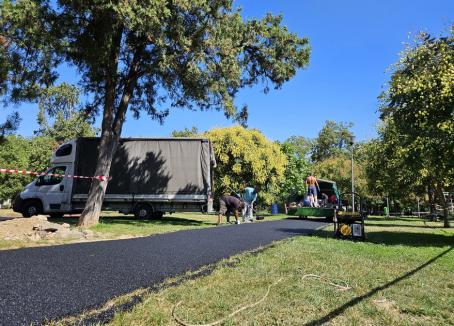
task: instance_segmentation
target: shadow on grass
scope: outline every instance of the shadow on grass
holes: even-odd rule
[[[48,217],[48,221],[54,223],[58,223],[62,224],[63,223],[67,223],[71,225],[72,226],[76,226],[78,222],[78,216],[76,217],[70,216],[72,217],[66,217],[56,218]]]
[[[376,287],[370,291],[360,296],[356,297],[339,307],[333,310],[323,317],[305,324],[309,326],[321,325],[326,323],[345,312],[348,309],[354,306],[376,294],[378,292],[388,288],[411,276],[433,263],[440,258],[445,255],[449,253],[454,247],[451,246],[450,248],[444,251],[438,255],[434,257],[425,263],[412,270],[389,282],[383,285]]]
[[[367,232],[367,225],[366,230],[367,241],[380,244],[391,245],[402,245],[418,247],[441,247],[450,246],[454,244],[454,234],[443,234],[425,233],[403,232],[395,232],[379,231]]]
[[[404,224],[384,223],[370,223],[366,222],[366,228],[367,226],[386,227],[384,228],[391,227],[411,228],[436,229],[442,229],[443,227],[443,221],[442,223],[441,221],[439,226],[427,225],[416,225]]]
[[[184,218],[173,216],[165,216],[161,219],[148,219],[150,220],[142,219],[137,219],[132,216],[100,216],[100,224],[111,225],[128,225],[132,226],[137,225],[143,226],[150,225],[169,225],[180,226],[182,225],[193,226],[211,224],[213,224],[208,221],[200,221]],[[49,218],[48,221],[56,223],[67,223],[74,226],[78,224],[78,217],[65,217],[61,218]]]
[[[400,245],[416,247],[441,247],[452,246],[454,243],[454,234],[440,234],[428,233],[406,232],[402,232],[374,231],[368,232],[366,224],[365,231],[367,239],[363,242],[369,243],[380,244],[389,246]],[[317,230],[313,235],[318,237],[327,238],[334,238],[334,231],[332,230]],[[342,241],[352,241],[350,240],[339,240]]]
[[[391,217],[387,218],[383,216],[368,216],[366,220],[369,221],[376,221],[389,222],[391,223],[396,221],[415,222],[421,222],[428,221],[428,219],[420,218],[415,216],[415,217],[408,216],[406,217]]]
[[[199,225],[212,224],[207,221],[199,221],[190,219],[171,216],[165,216],[161,219],[153,219],[145,220],[137,219],[133,217],[127,217],[123,218],[119,217],[102,217],[100,221],[102,224],[115,225],[119,224],[124,225],[139,225],[143,226],[150,225],[180,225],[195,226]]]

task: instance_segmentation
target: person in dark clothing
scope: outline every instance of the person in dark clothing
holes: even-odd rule
[[[226,215],[227,221],[229,221],[230,214],[233,213],[235,217],[236,223],[236,224],[240,224],[239,217],[239,212],[245,207],[245,203],[243,202],[239,199],[233,196],[222,196],[219,201],[220,205],[218,219],[218,226],[221,222],[222,215]]]

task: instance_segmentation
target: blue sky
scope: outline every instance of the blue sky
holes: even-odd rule
[[[299,0],[239,0],[234,3],[242,8],[244,18],[262,17],[268,12],[284,15],[283,23],[290,31],[309,38],[312,49],[310,64],[279,90],[271,90],[266,96],[259,87],[242,90],[237,98],[237,105],[247,104],[249,108],[249,127],[259,129],[271,140],[284,140],[292,135],[315,137],[327,119],[354,123],[353,130],[359,140],[370,139],[376,135],[378,96],[389,78],[386,69],[398,59],[398,54],[411,36],[422,30],[437,35],[448,30],[449,25],[454,22],[454,0],[434,0],[430,1],[416,0],[349,0],[345,1]],[[168,136],[172,131],[195,126],[201,131],[216,127],[231,126],[232,122],[226,119],[221,112],[195,112],[178,109],[173,111],[162,126],[144,115],[138,121],[128,116],[123,129],[123,137],[143,137]],[[23,119],[18,133],[30,137],[37,128],[36,120],[37,106],[29,103],[18,106]],[[63,70],[61,79],[72,82],[78,79],[73,70]],[[1,122],[13,108],[0,109]]]

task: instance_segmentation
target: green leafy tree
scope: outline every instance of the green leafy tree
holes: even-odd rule
[[[79,101],[79,91],[77,87],[64,83],[57,86],[44,89],[40,95],[38,119],[39,130],[35,131],[35,135],[49,137],[58,141],[64,141],[81,137],[95,137],[97,131],[87,120],[86,114],[78,109]],[[48,123],[50,119],[53,119],[53,124]]]
[[[182,130],[176,130],[172,131],[171,136],[174,137],[196,137],[199,135],[199,131],[197,127],[193,126],[191,129],[185,128]]]
[[[320,178],[335,181],[340,192],[351,192],[351,160],[343,155],[338,157],[331,157],[313,165],[313,172],[317,178]],[[359,161],[354,161],[354,171],[355,191],[364,199],[368,196],[367,181],[363,165]]]
[[[10,134],[0,145],[0,167],[5,168],[26,170],[30,170],[38,172],[44,172],[49,165],[49,161],[53,151],[57,144],[54,140],[46,137],[35,137],[31,140]],[[12,174],[0,174],[0,200],[12,199],[18,193],[23,190],[25,185],[32,181],[33,176]]]
[[[29,140],[30,145],[29,158],[29,166],[32,170],[40,172],[46,171],[46,170],[50,165],[50,160],[52,156],[54,151],[58,148],[59,144],[56,140],[50,137],[38,136],[33,138]]]
[[[0,167],[9,169],[28,168],[29,164],[29,155],[30,145],[27,139],[12,135],[5,138],[4,140],[0,145]],[[0,174],[0,201],[11,199],[24,188],[22,187],[33,179],[28,176],[17,175],[13,174]]]
[[[127,110],[139,117],[141,109],[160,122],[169,114],[168,108],[193,108],[222,110],[227,117],[240,118],[247,117],[245,109],[238,115],[233,99],[240,88],[264,82],[278,88],[296,74],[297,69],[307,65],[310,53],[307,39],[298,37],[281,25],[282,17],[269,14],[262,19],[243,20],[239,9],[232,7],[233,0],[203,0],[143,1],[133,0],[105,1],[71,1],[5,0],[0,5],[0,33],[8,44],[0,54],[0,61],[6,63],[7,75],[1,86],[8,88],[10,97],[14,101],[31,99],[39,93],[39,87],[52,85],[57,78],[56,67],[64,61],[74,65],[80,73],[80,84],[86,94],[92,101],[86,108],[92,113],[100,112],[102,117],[102,127],[96,175],[109,175],[112,158],[118,145]],[[93,180],[85,209],[78,224],[85,226],[97,223],[108,181]]]
[[[352,123],[345,123],[328,120],[323,127],[314,141],[312,152],[312,160],[315,162],[319,162],[346,152],[350,150],[350,144],[353,138],[353,135],[351,131]]]
[[[280,197],[285,201],[291,198],[302,196],[307,192],[307,187],[305,182],[306,178],[310,173],[312,168],[309,159],[309,154],[312,146],[311,141],[304,137],[300,136],[292,136],[280,145],[282,152],[286,154],[288,162],[280,189],[281,187]]]
[[[16,112],[9,115],[4,123],[0,124],[0,142],[2,142],[7,135],[11,134],[15,131],[16,131],[19,126],[21,120],[19,114]]]
[[[395,126],[392,121],[387,119],[378,129],[378,138],[372,140],[367,143],[364,153],[366,157],[365,161],[365,172],[368,185],[369,197],[376,200],[376,202],[383,202],[386,196],[391,202],[399,202],[406,206],[414,206],[417,197],[428,200],[427,195],[429,182],[425,175],[416,175],[410,163],[414,158],[402,142],[402,136]]]
[[[259,199],[264,203],[269,204],[276,199],[280,191],[280,185],[284,176],[287,159],[286,155],[282,152],[279,145],[267,139],[260,131],[247,129],[241,126],[233,126],[235,127],[214,129],[206,132],[202,136],[207,137],[212,142],[217,164],[215,172],[215,195],[218,199],[222,194],[229,193],[233,191],[241,191],[245,185],[251,185],[259,188]]]
[[[390,120],[398,132],[397,141],[402,154],[406,157],[404,163],[416,176],[420,176],[434,186],[439,201],[444,209],[444,226],[449,227],[447,203],[442,192],[453,186],[454,174],[454,121],[454,45],[453,28],[449,36],[434,38],[426,34],[420,34],[413,45],[409,45],[401,55],[399,62],[393,66],[391,79],[387,90],[382,96],[382,119]]]

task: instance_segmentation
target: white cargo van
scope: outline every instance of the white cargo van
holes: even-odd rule
[[[216,164],[210,141],[206,139],[192,138],[126,138],[121,140],[112,162],[103,208],[105,210],[114,210],[126,213],[133,213],[140,218],[160,218],[165,212],[190,211],[212,211],[213,169]],[[45,214],[55,217],[68,213],[80,213],[84,208],[92,179],[79,177],[94,177],[98,152],[99,138],[79,138],[59,146],[51,159],[51,166],[46,175],[40,176],[28,185],[14,200],[13,209],[27,217],[39,214]]]

